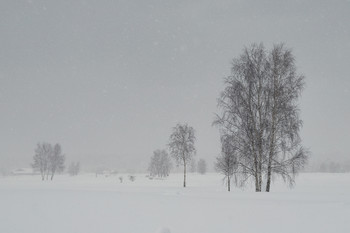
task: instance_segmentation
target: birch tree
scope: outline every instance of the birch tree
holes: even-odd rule
[[[51,155],[52,151],[52,147],[49,143],[43,142],[45,143],[39,143],[38,142],[37,147],[35,150],[35,154],[33,158],[33,163],[32,165],[33,169],[37,170],[40,172],[42,180],[45,180],[46,176],[47,178],[49,167],[49,159]]]
[[[191,160],[195,154],[196,150],[194,144],[196,139],[195,136],[195,132],[193,128],[187,124],[177,124],[173,129],[170,138],[168,146],[170,151],[171,156],[176,160],[177,165],[183,165],[184,169],[184,176],[183,187],[186,187],[186,171],[187,165]]]
[[[53,178],[56,172],[61,172],[63,171],[65,167],[64,165],[65,159],[65,155],[63,154],[62,153],[61,145],[59,144],[55,144],[55,146],[53,147],[49,162],[49,170],[51,174],[51,180],[53,180]]]
[[[304,86],[304,76],[297,74],[294,57],[290,49],[285,48],[284,44],[279,44],[274,46],[269,55],[268,60],[269,84],[268,88],[269,104],[268,124],[267,131],[267,164],[266,187],[266,191],[270,192],[271,180],[273,174],[279,175],[292,186],[294,183],[294,177],[307,161],[307,156],[308,152],[301,144],[299,133],[302,123],[299,114],[298,101]]]
[[[65,156],[62,154],[61,147],[58,143],[54,146],[53,147],[50,143],[45,142],[43,143],[39,143],[37,144],[37,148],[35,150],[35,154],[33,158],[33,162],[32,167],[40,172],[42,180],[48,180],[50,175],[51,175],[51,180],[52,180],[56,172],[60,172],[63,171],[64,167]]]
[[[216,158],[215,169],[220,173],[224,175],[224,180],[227,184],[228,191],[232,190],[231,189],[231,179],[235,173],[236,175],[238,171],[238,165],[237,154],[233,146],[229,145],[230,141],[225,139],[226,138],[222,138],[222,149],[221,154],[220,156]],[[237,181],[237,179],[234,180]]]

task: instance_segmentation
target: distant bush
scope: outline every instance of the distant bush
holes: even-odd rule
[[[170,159],[170,158],[166,150],[157,150],[153,152],[153,157],[152,155],[148,170],[150,172],[150,176],[152,176],[165,177],[169,175],[172,165]]]
[[[136,177],[133,175],[129,175],[129,180],[133,182],[134,182]]]
[[[316,171],[320,172],[337,173],[350,172],[350,161],[338,162],[330,161],[326,161],[328,162],[322,162],[319,167]]]

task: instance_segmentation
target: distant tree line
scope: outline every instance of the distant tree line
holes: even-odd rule
[[[340,162],[328,161],[326,162],[322,162],[320,165],[318,170],[315,171],[320,172],[335,173],[339,173],[350,172],[350,161],[346,161],[341,163]]]

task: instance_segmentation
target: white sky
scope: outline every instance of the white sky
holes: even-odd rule
[[[128,166],[132,168],[143,168],[155,149],[165,148],[172,127],[178,122],[187,122],[196,129],[198,156],[212,162],[220,150],[218,130],[211,126],[216,110],[216,99],[223,88],[223,77],[229,74],[231,59],[239,55],[243,47],[255,42],[263,42],[268,49],[275,43],[283,42],[294,51],[299,72],[305,75],[307,85],[300,103],[304,127],[301,132],[305,146],[310,148],[314,157],[339,155],[349,157],[350,129],[350,71],[350,1],[196,1],[94,1],[90,0],[62,1],[8,1],[0,1],[0,166],[27,166],[31,161],[36,143],[44,141],[61,143],[68,160],[80,159],[83,164],[93,165]]]

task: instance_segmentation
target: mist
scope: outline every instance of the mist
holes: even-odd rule
[[[268,0],[264,1],[252,0],[146,0],[0,0],[0,233],[100,233],[224,233],[241,232],[262,233],[329,232],[350,233],[349,215],[350,211],[350,103],[350,0]]]

